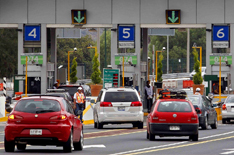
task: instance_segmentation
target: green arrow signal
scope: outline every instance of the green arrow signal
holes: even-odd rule
[[[81,23],[84,19],[84,17],[81,18],[81,11],[78,11],[78,18],[76,17],[73,18],[79,23]]]
[[[175,11],[172,11],[172,18],[170,17],[167,18],[173,23],[175,23],[178,19],[178,17],[175,18]]]

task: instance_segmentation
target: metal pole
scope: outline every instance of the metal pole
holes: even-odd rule
[[[27,64],[28,58],[28,56],[26,56],[26,64],[25,77],[25,97],[27,97],[27,66],[28,62]]]
[[[155,45],[153,45],[152,58],[152,71],[153,79],[155,74],[155,68],[154,70],[155,66]],[[154,78],[153,81],[154,83]]]
[[[104,68],[107,67],[106,62],[107,58],[106,49],[106,27],[105,29],[105,59]]]
[[[69,52],[71,51],[68,51],[68,82],[70,85],[70,59]]]
[[[167,75],[169,72],[169,36],[167,34]]]
[[[189,61],[190,53],[190,30],[188,27],[187,32],[187,73],[191,72],[190,71],[190,59]]]
[[[221,100],[221,55],[219,59],[220,64],[218,65],[220,65],[219,68],[219,103]]]
[[[96,46],[97,50],[98,56],[98,60],[100,63],[100,28],[97,28],[97,48]],[[100,64],[98,68],[99,68],[100,71]]]
[[[122,77],[122,81],[123,81],[122,85],[124,86],[124,55],[123,57],[122,61],[123,59],[122,64],[123,68]]]
[[[157,82],[157,52],[158,52],[157,50],[155,54],[156,54],[155,69],[156,72],[155,77],[155,82]]]
[[[202,73],[202,47],[198,47],[200,48],[200,70]]]

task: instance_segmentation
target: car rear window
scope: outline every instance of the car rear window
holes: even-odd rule
[[[106,92],[104,100],[106,102],[128,102],[139,101],[139,100],[135,92]]]
[[[199,96],[188,96],[187,99],[194,105],[200,105],[200,100]]]
[[[191,112],[192,110],[190,104],[187,102],[169,101],[171,102],[162,101],[164,102],[160,102],[158,107],[157,111],[162,112]]]
[[[16,111],[30,113],[40,113],[57,112],[61,110],[61,108],[59,102],[54,100],[35,99],[29,99],[31,100],[26,100],[18,101],[20,102],[16,105],[15,110]]]
[[[226,101],[225,103],[234,103],[234,96],[229,96]]]
[[[57,96],[65,98],[65,94],[59,93],[46,93],[46,95]]]

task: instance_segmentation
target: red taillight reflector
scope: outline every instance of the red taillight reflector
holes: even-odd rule
[[[111,102],[101,102],[100,105],[100,107],[112,107],[113,106]]]
[[[223,104],[222,109],[223,110],[227,110],[226,105],[227,104]]]
[[[136,102],[132,102],[131,105],[132,106],[142,106],[142,102],[138,101],[134,101]]]
[[[12,119],[23,119],[23,117],[16,115],[11,115],[7,118]]]
[[[67,118],[65,115],[59,115],[57,116],[53,116],[49,119],[56,120],[63,120]]]

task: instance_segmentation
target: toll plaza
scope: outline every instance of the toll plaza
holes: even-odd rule
[[[134,85],[144,97],[144,88],[145,84],[148,79],[148,35],[159,35],[160,32],[156,33],[150,30],[165,31],[163,36],[173,36],[173,32],[168,32],[174,29],[179,29],[202,28],[206,29],[206,48],[206,66],[206,75],[212,75],[221,76],[222,92],[234,90],[234,86],[230,82],[234,80],[232,63],[233,59],[232,55],[234,48],[233,44],[234,28],[233,9],[234,1],[214,0],[170,0],[166,1],[160,0],[71,0],[64,1],[56,0],[39,1],[31,0],[24,0],[20,1],[14,0],[2,0],[0,3],[0,28],[13,28],[18,30],[18,75],[25,75],[26,71],[25,58],[28,57],[27,78],[28,91],[34,93],[43,93],[56,81],[58,72],[57,65],[57,33],[56,29],[63,28],[67,29],[72,28],[78,29],[85,28],[111,28],[111,61],[112,69],[120,69],[119,83],[126,85]],[[24,91],[25,87],[24,80],[20,79],[17,83],[17,91]],[[164,49],[155,47],[154,51],[155,55]],[[212,91],[211,86],[216,81],[212,81],[208,86],[207,91]],[[219,57],[221,57],[221,75],[219,75]],[[100,53],[100,45],[97,43],[97,52]],[[50,61],[47,60],[48,55],[48,50],[50,50]],[[187,54],[187,60],[189,60],[189,49],[188,47]],[[187,47],[192,46],[187,41]],[[130,49],[134,53],[128,53]],[[187,61],[187,69],[190,63]],[[169,52],[168,47],[164,50]]]

